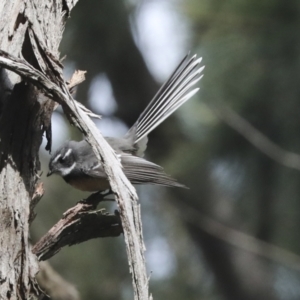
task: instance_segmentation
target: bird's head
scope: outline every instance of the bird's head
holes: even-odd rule
[[[76,150],[73,145],[69,142],[68,142],[56,151],[52,156],[49,163],[49,173],[48,171],[47,176],[54,174],[58,174],[62,176],[63,177],[69,175],[71,172],[76,166],[76,159],[75,152]]]

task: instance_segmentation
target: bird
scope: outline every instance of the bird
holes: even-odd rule
[[[105,137],[106,140],[113,149],[121,163],[122,167],[124,173],[132,184],[150,184],[171,187],[187,188],[179,182],[165,173],[162,167],[143,158],[147,146],[148,138],[148,134],[167,118],[183,104],[194,96],[200,88],[195,86],[203,76],[202,72],[205,66],[200,66],[202,58],[197,58],[197,55],[191,56],[187,54],[166,82],[164,83],[134,124],[122,138],[109,137]],[[47,175],[58,174],[69,184],[75,188],[83,191],[94,192],[99,192],[111,189],[110,185],[106,174],[101,163],[96,157],[91,147],[85,139],[81,141],[68,141],[58,148],[51,157],[49,163],[49,171]]]

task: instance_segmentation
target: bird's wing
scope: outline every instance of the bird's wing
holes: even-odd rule
[[[96,178],[101,178],[106,179],[107,177],[107,176],[103,168],[101,163],[97,162],[95,162],[94,165],[88,166],[82,168],[81,171],[88,176]]]
[[[187,188],[184,185],[179,183],[174,179],[165,173],[162,167],[146,160],[140,157],[135,156],[127,154],[123,154],[121,157],[122,164],[124,173],[130,181],[134,184],[152,184],[165,186],[172,187],[176,187]]]
[[[165,186],[172,187],[178,187],[185,188],[187,187],[179,183],[174,179],[165,173],[162,167],[139,157],[124,153],[120,157],[124,173],[132,184],[152,184]],[[82,169],[82,172],[91,177],[107,179],[107,176],[104,171],[102,165],[99,163],[89,168]]]

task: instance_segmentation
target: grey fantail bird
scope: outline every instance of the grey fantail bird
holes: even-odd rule
[[[154,184],[173,187],[186,187],[169,176],[163,170],[163,168],[142,158],[146,149],[148,139],[147,135],[191,97],[200,89],[198,88],[191,89],[202,77],[201,73],[204,67],[200,67],[201,58],[197,58],[195,54],[192,58],[187,55],[182,61],[170,77],[160,89],[132,127],[123,138],[106,137],[107,141],[114,150],[120,159],[125,174],[132,184]],[[48,176],[54,173],[61,175],[66,182],[78,189],[85,191],[103,191],[111,187],[101,163],[97,159],[90,145],[84,140],[79,142],[75,141],[69,141],[62,145],[53,155],[50,160]]]

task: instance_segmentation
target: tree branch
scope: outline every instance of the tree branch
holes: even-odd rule
[[[103,200],[102,194],[96,193],[90,196],[85,200],[79,202],[73,207],[63,214],[63,216],[35,245],[32,249],[33,253],[37,255],[39,260],[47,260],[60,251],[62,247],[76,244],[84,242],[90,239],[102,237],[114,237],[119,236],[122,232],[121,220],[118,214],[113,215],[104,212],[105,209],[95,210],[99,202]]]
[[[149,299],[148,284],[148,279],[146,271],[144,253],[144,246],[142,234],[142,227],[140,215],[140,207],[137,202],[138,200],[136,192],[122,171],[121,166],[114,152],[100,133],[92,121],[71,96],[67,86],[63,79],[62,72],[58,70],[58,63],[52,68],[56,71],[51,74],[51,80],[41,72],[34,68],[25,61],[12,56],[0,50],[0,65],[18,74],[42,89],[46,94],[49,97],[61,104],[68,119],[81,130],[92,147],[96,156],[103,164],[104,169],[109,179],[111,188],[115,195],[120,211],[129,264],[132,276],[135,299]]]
[[[40,286],[50,297],[44,295],[42,300],[46,299],[57,300],[80,300],[79,293],[74,285],[67,281],[61,276],[51,267],[49,263],[45,262],[40,262],[39,267],[40,265],[40,271],[37,276],[37,279]]]
[[[179,203],[180,211],[179,218],[184,218],[189,223],[193,224],[203,231],[214,237],[227,243],[228,244],[243,250],[262,257],[287,267],[297,271],[300,271],[300,256],[290,251],[277,246],[259,239],[255,237],[225,225],[209,217],[190,206],[184,203]]]

